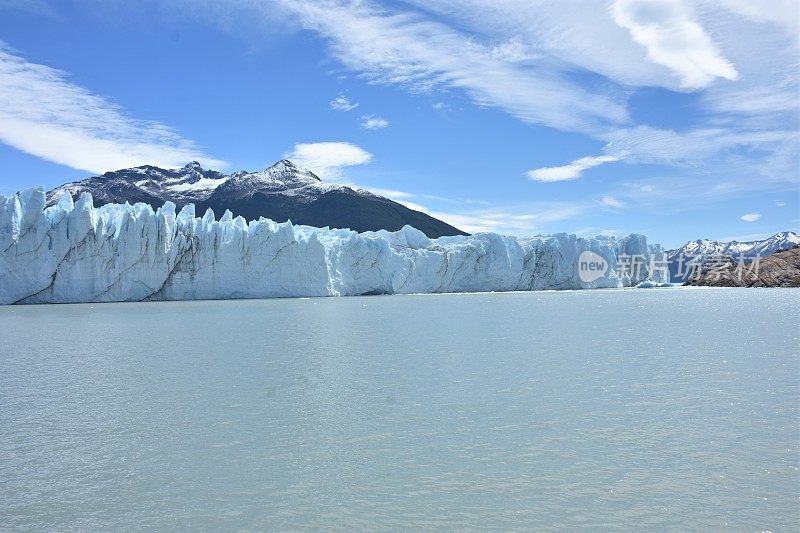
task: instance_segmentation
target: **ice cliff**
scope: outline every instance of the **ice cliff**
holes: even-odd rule
[[[359,233],[348,230],[296,226],[264,219],[248,222],[227,212],[218,221],[210,209],[199,219],[191,204],[177,212],[170,201],[154,211],[148,204],[109,204],[95,209],[91,195],[84,193],[75,203],[68,193],[55,205],[47,208],[44,189],[32,189],[7,197],[0,196],[0,300],[1,304],[322,296],[373,294],[569,289],[630,286],[646,280],[665,281],[665,274],[646,263],[663,256],[659,246],[648,246],[644,236],[635,234],[619,239],[603,237],[585,239],[565,234],[520,239],[491,233],[431,239],[409,225],[396,232],[383,231]],[[587,283],[577,273],[578,256],[587,249],[604,258],[609,268],[602,277]],[[642,265],[631,272],[617,269],[621,256],[640,256]]]

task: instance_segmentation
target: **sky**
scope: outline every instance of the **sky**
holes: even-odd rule
[[[800,4],[794,0],[361,0],[0,0],[0,195],[41,184],[48,188],[107,171],[144,164],[176,168],[194,160],[222,171],[260,170],[285,157],[331,181],[366,188],[442,219],[468,232],[492,231],[517,235],[568,232],[584,236],[641,233],[669,248],[700,238],[750,240],[797,228],[800,167]]]

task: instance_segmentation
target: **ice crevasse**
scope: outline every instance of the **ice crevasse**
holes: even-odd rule
[[[39,188],[0,198],[0,304],[288,297],[599,288],[627,287],[645,281],[666,282],[663,271],[646,266],[655,257],[664,255],[659,245],[648,246],[645,236],[580,238],[566,234],[521,238],[490,233],[431,239],[409,225],[396,232],[381,231],[358,233],[345,229],[314,228],[262,219],[248,222],[227,212],[218,221],[210,210],[196,218],[193,204],[177,211],[170,201],[155,210],[147,204],[111,204],[96,208],[90,194],[83,194],[75,203],[67,193],[58,204],[45,208],[45,190]],[[590,250],[607,261],[607,273],[589,282],[584,282],[576,269],[579,255]],[[627,272],[616,267],[622,255],[640,257],[641,267]]]

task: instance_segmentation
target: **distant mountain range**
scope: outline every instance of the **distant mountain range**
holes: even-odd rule
[[[111,203],[142,202],[157,207],[168,201],[174,202],[179,208],[190,203],[194,203],[199,214],[210,208],[220,217],[226,209],[249,220],[265,217],[280,223],[290,219],[293,223],[318,227],[347,228],[360,232],[383,229],[395,231],[409,224],[432,238],[448,235],[468,235],[462,231],[442,221],[365,190],[342,185],[325,183],[312,172],[301,170],[288,160],[283,160],[259,172],[240,171],[230,174],[204,169],[195,161],[179,169],[164,169],[148,165],[110,172],[60,186],[47,193],[47,205],[55,204],[66,191],[76,198],[84,192],[91,193],[97,206]]]
[[[738,261],[740,257],[748,261],[757,257],[763,258],[778,252],[792,249],[800,246],[800,238],[795,232],[785,231],[776,234],[768,239],[742,242],[734,241],[727,242],[704,239],[691,241],[679,248],[667,251],[667,259],[669,260],[670,276],[672,282],[684,282],[687,272],[687,262],[694,259],[702,261],[706,258],[718,256],[726,256]]]
[[[757,266],[753,263],[740,264],[738,261],[728,258],[721,262],[715,262],[706,266],[699,275],[693,275],[686,281],[685,285],[696,286],[733,287],[800,287],[800,247],[788,250],[779,251],[760,259]]]

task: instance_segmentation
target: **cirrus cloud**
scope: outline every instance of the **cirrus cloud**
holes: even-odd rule
[[[601,156],[591,156],[578,159],[569,164],[555,167],[545,167],[528,171],[527,176],[534,181],[547,182],[553,182],[571,180],[580,177],[585,170],[607,163],[620,160],[620,157],[607,155]]]
[[[598,201],[599,205],[606,208],[620,208],[625,207],[626,203],[613,196],[609,195],[603,195]]]
[[[389,121],[379,116],[371,115],[363,117],[361,125],[364,129],[373,130],[383,129],[389,126]]]
[[[372,83],[404,86],[415,92],[424,92],[439,88],[464,90],[476,105],[499,108],[528,123],[535,123],[569,131],[600,131],[610,124],[625,124],[628,120],[628,113],[618,97],[572,83],[569,74],[550,68],[550,63],[532,64],[520,60],[527,56],[523,45],[515,39],[495,47],[478,41],[474,37],[440,22],[426,18],[416,13],[391,11],[374,2],[349,2],[334,0],[280,0],[279,4],[297,17],[303,27],[318,33],[328,42],[333,56],[347,68]]]
[[[0,41],[0,141],[22,151],[52,162],[95,173],[146,164],[170,168],[179,167],[190,161],[198,161],[207,167],[220,168],[225,166],[225,162],[208,156],[193,142],[184,138],[172,129],[158,122],[133,118],[119,106],[67,80],[65,73],[45,65],[32,63],[8,49]]]
[[[335,110],[340,111],[346,112],[354,109],[358,107],[359,103],[354,103],[351,101],[344,95],[340,94],[333,100],[330,103],[331,108]]]

